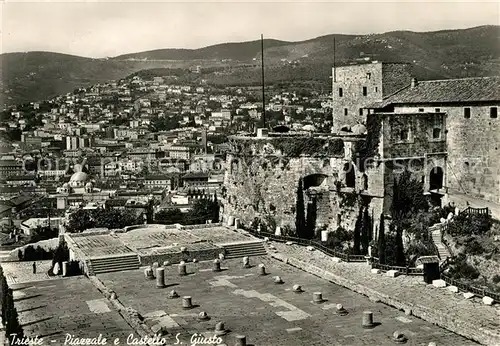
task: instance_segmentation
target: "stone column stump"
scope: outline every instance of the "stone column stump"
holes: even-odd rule
[[[213,266],[212,271],[215,272],[220,272],[221,270],[221,265],[220,260],[216,259],[213,262]]]
[[[180,276],[186,276],[187,274],[186,265],[184,261],[181,261],[178,266],[178,272]]]
[[[370,311],[365,311],[363,312],[362,321],[362,327],[367,329],[372,328],[376,325],[374,324],[373,319],[373,313]]]
[[[161,267],[157,268],[156,269],[156,287],[159,288],[164,288],[166,287],[165,282],[165,269]]]
[[[248,345],[246,343],[246,336],[242,335],[236,335],[235,338],[236,338],[236,342],[235,346],[244,346]]]
[[[218,336],[222,336],[226,334],[227,334],[228,331],[226,330],[223,322],[218,322],[215,327],[215,335]]]
[[[337,315],[342,316],[344,316],[348,314],[348,311],[344,308],[342,304],[337,304],[336,307],[336,311]]]
[[[319,304],[323,302],[324,301],[322,295],[322,293],[320,292],[314,292],[313,295],[313,302]]]
[[[69,263],[67,261],[63,261],[65,262],[62,262],[62,276],[65,277],[69,275]]]
[[[184,296],[182,300],[182,305],[183,309],[189,309],[193,308],[192,301],[192,297],[190,296]]]
[[[259,267],[259,275],[263,276],[267,275],[265,266],[264,264],[260,264]]]
[[[243,257],[243,266],[244,268],[248,268],[252,267],[250,265],[250,261],[248,256],[244,256],[246,257]]]

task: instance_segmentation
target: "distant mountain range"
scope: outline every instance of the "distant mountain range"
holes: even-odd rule
[[[394,31],[381,34],[359,35],[329,35],[298,42],[290,42],[268,39],[264,41],[264,48],[267,82],[316,80],[328,87],[333,63],[341,64],[366,59],[395,62],[410,62],[414,64],[416,76],[421,79],[497,75],[500,70],[500,26],[482,26],[468,29],[427,32]],[[0,67],[2,78],[0,86],[0,106],[44,99],[71,91],[75,88],[122,78],[141,70],[164,68],[187,68],[198,65],[206,69],[197,77],[210,83],[235,85],[256,84],[260,82],[260,41],[219,44],[198,49],[162,49],[123,55],[107,59],[94,59],[49,52],[8,53],[0,55]]]

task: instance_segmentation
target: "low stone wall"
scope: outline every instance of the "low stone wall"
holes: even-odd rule
[[[225,249],[221,247],[214,246],[206,249],[202,249],[188,250],[182,253],[180,250],[171,252],[159,253],[138,253],[141,265],[145,266],[150,265],[156,262],[161,265],[163,262],[168,261],[173,264],[178,263],[181,261],[189,262],[195,259],[199,261],[204,261],[213,260],[219,258],[219,254],[222,253],[225,255]]]
[[[190,225],[181,225],[180,229],[188,230],[193,229],[200,229],[211,228],[222,227],[222,223],[210,223],[212,224],[208,224]]]
[[[447,312],[401,301],[385,294],[374,290],[350,280],[344,278],[325,270],[294,258],[283,255],[279,253],[270,253],[270,256],[300,269],[356,292],[369,297],[371,301],[380,302],[389,305],[401,310],[411,310],[413,315],[441,327],[485,345],[500,345],[500,332],[483,328],[451,317]]]
[[[153,335],[155,335],[151,329],[144,323],[138,312],[134,309],[130,307],[125,307],[119,300],[115,292],[104,285],[105,284],[95,276],[92,276],[88,278],[94,286],[102,293],[119,313],[124,319],[141,338],[152,338]],[[151,345],[149,342],[145,345]]]

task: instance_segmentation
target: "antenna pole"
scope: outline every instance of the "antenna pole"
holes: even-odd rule
[[[265,129],[266,125],[266,116],[265,111],[266,113],[265,106],[265,86],[264,67],[264,47],[263,34],[261,34],[261,67],[262,87],[262,103],[263,109],[262,114],[263,126]]]
[[[334,35],[333,42],[333,81],[336,82],[336,44],[335,37]]]

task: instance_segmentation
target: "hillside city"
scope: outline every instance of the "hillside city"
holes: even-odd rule
[[[178,77],[199,74],[203,67],[139,71],[119,80],[91,85],[45,100],[16,105],[2,111],[0,121],[0,244],[3,341],[15,345],[42,339],[51,344],[111,344],[115,338],[129,344],[172,345],[182,339],[185,344],[245,345],[344,345],[408,343],[414,345],[500,345],[500,119],[500,76],[418,80],[412,62],[386,62],[368,58],[331,66],[330,89],[327,93],[307,83],[276,83],[258,86],[215,85],[204,81],[187,84]]]

